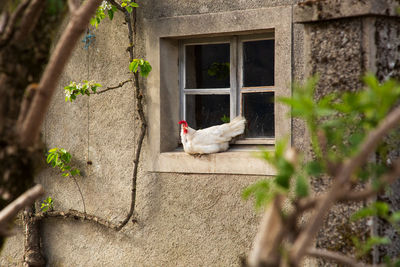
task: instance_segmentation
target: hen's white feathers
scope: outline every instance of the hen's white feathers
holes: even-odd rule
[[[246,121],[243,117],[239,116],[235,118],[230,122],[220,125],[210,127],[205,129],[197,130],[197,131],[187,126],[187,134],[184,130],[184,125],[182,125],[181,130],[181,139],[185,152],[191,154],[205,154],[214,153],[218,152],[225,151],[229,148],[229,141],[234,137],[243,133],[244,131]]]

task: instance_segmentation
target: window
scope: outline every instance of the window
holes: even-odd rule
[[[275,110],[274,106],[275,98],[275,50],[274,33],[271,31],[263,34],[251,35],[239,35],[222,38],[207,38],[192,40],[183,40],[180,44],[180,83],[181,117],[186,120],[192,128],[200,129],[223,123],[228,118],[233,118],[242,114],[247,120],[245,139],[235,142],[245,144],[273,144],[275,135],[275,120],[274,116]]]
[[[292,71],[292,6],[280,6],[247,10],[240,10],[152,19],[147,21],[144,34],[146,58],[151,62],[153,69],[146,81],[146,105],[149,126],[148,131],[146,161],[149,172],[200,173],[274,175],[276,171],[263,160],[255,158],[252,153],[257,149],[257,144],[267,144],[267,149],[274,150],[274,139],[291,135],[291,120],[287,115],[290,109],[275,100],[279,97],[291,95],[290,87]],[[249,122],[245,138],[235,142],[240,144],[223,153],[217,153],[199,157],[190,156],[179,149],[180,137],[180,127],[178,121],[185,117],[193,128],[202,128],[222,123],[221,117],[233,117],[240,114],[244,115]]]

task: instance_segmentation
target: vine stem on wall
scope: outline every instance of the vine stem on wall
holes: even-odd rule
[[[134,84],[135,93],[136,101],[136,112],[138,113],[140,122],[140,132],[139,137],[137,142],[136,151],[133,163],[134,165],[132,177],[131,200],[130,209],[124,220],[120,222],[116,230],[119,231],[127,224],[134,214],[136,201],[136,190],[138,171],[139,162],[140,162],[141,151],[147,128],[147,122],[144,114],[143,103],[143,96],[142,89],[139,82],[139,76],[138,72],[133,74],[135,83]],[[117,7],[117,9],[125,14],[125,21],[128,27],[128,31],[129,45],[127,48],[130,58],[131,63],[135,57],[135,52],[134,37],[136,37],[136,9],[133,9],[132,13],[130,13],[114,0],[109,0],[109,2]],[[134,217],[134,221],[136,221]]]

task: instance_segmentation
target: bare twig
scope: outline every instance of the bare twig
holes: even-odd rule
[[[80,194],[83,205],[83,211],[86,215],[86,208],[84,198],[80,187],[75,177],[72,174],[72,177],[77,187]]]
[[[32,84],[30,84],[25,91],[21,104],[20,112],[18,117],[17,124],[17,129],[20,130],[25,119],[28,111],[31,105],[33,97],[37,91],[37,88],[38,84],[34,83]]]
[[[17,43],[20,42],[29,36],[32,31],[35,27],[39,19],[46,4],[46,2],[42,0],[32,0],[26,10],[22,18],[18,29],[15,33],[13,40],[13,43]]]
[[[67,211],[51,211],[36,213],[31,219],[31,220],[36,221],[41,220],[44,218],[60,218],[78,220],[86,221],[91,222],[117,231],[118,225],[108,220],[92,215],[81,212],[76,210],[71,209]]]
[[[0,36],[2,35],[7,25],[9,18],[9,13],[7,12],[3,12],[0,16]]]
[[[102,0],[91,0],[86,2],[78,9],[75,15],[71,17],[71,19],[59,41],[46,68],[39,84],[38,93],[34,97],[33,102],[23,125],[20,135],[20,143],[24,146],[31,146],[37,138],[52,96],[59,80],[61,74],[77,42],[81,35],[86,29],[86,27],[92,15],[100,4]]]
[[[16,215],[20,211],[24,208],[33,204],[35,201],[37,199],[44,194],[44,190],[41,185],[37,185],[24,193],[12,202],[6,207],[0,211],[0,234],[4,236],[7,232],[7,226]]]
[[[128,80],[121,82],[117,85],[115,86],[107,87],[104,89],[96,92],[95,94],[101,94],[106,92],[110,90],[114,90],[115,89],[120,88],[125,85],[125,84],[129,82],[133,82],[133,79],[128,79]]]
[[[369,156],[376,148],[380,140],[391,130],[399,124],[400,120],[400,107],[397,107],[389,113],[385,119],[381,122],[375,130],[371,131],[361,146],[359,153],[354,157],[344,162],[342,169],[338,173],[334,180],[335,181],[329,192],[325,194],[317,205],[317,209],[307,225],[304,231],[301,232],[294,244],[290,252],[290,261],[294,263],[298,262],[304,256],[305,252],[310,245],[316,234],[319,230],[323,222],[326,215],[334,204],[339,196],[338,192],[342,192],[344,186],[350,179],[355,170],[365,163]]]
[[[351,258],[340,253],[338,253],[326,250],[320,249],[311,248],[306,251],[306,254],[310,256],[315,257],[321,258],[334,261],[340,264],[343,264],[347,266],[356,267],[364,267],[371,266],[361,263],[357,262],[355,259]]]
[[[377,195],[381,191],[388,185],[393,183],[400,175],[400,158],[398,158],[393,165],[393,169],[388,173],[384,175],[379,180],[381,186],[375,187],[369,185],[364,189],[360,191],[342,190],[338,192],[337,199],[338,202],[354,202],[367,200],[367,199]],[[324,198],[324,194],[319,196],[317,196],[300,199],[296,204],[297,209],[302,212],[316,207],[317,203],[319,203]]]

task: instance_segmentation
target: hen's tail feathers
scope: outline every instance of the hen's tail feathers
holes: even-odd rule
[[[237,135],[243,134],[245,127],[246,120],[242,117],[240,116],[238,116],[229,122],[229,126],[230,130],[229,135],[232,137],[239,136]]]

